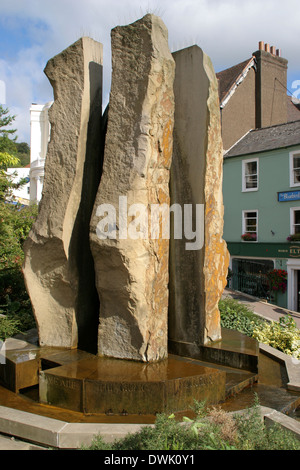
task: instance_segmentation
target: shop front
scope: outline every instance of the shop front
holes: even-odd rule
[[[300,312],[300,243],[279,243],[227,242],[228,248],[230,255],[230,274],[229,287],[235,290],[249,294],[259,298],[264,299],[281,307]],[[284,278],[287,278],[287,282],[284,282]]]

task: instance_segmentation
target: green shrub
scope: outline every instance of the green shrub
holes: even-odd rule
[[[0,339],[1,341],[5,341],[6,339],[11,337],[15,335],[20,332],[20,322],[18,318],[9,316],[4,316],[6,317],[0,317]]]
[[[221,325],[223,328],[232,329],[236,330],[248,336],[252,337],[254,329],[259,329],[265,325],[266,321],[254,314],[252,310],[245,305],[230,297],[226,297],[221,299],[219,303],[219,307],[221,319]]]
[[[289,315],[282,317],[277,321],[270,322],[259,317],[247,306],[230,297],[226,297],[220,300],[219,305],[221,320],[221,326],[225,328],[236,330],[246,335],[254,338],[258,341],[269,345],[274,348],[294,357],[300,360],[300,331],[292,317]]]
[[[21,267],[24,258],[23,249],[23,244],[28,235],[32,225],[36,218],[38,209],[37,206],[24,207],[20,205],[14,205],[3,202],[0,202],[0,270],[10,268]]]
[[[26,290],[22,270],[22,264],[24,259],[23,244],[37,215],[37,206],[25,207],[0,202],[0,313],[6,317],[0,317],[0,341],[21,332],[24,332],[36,326],[29,297]]]
[[[159,415],[153,427],[147,426],[142,428],[139,432],[125,436],[111,444],[105,443],[101,435],[96,436],[90,447],[81,447],[85,450],[271,450],[275,449],[282,450],[300,450],[300,442],[294,435],[278,426],[266,427],[260,415],[259,405],[256,398],[254,405],[243,414],[234,416],[217,407],[206,408],[206,413],[201,412],[192,420],[184,417],[185,423],[179,423],[174,416]]]
[[[0,306],[0,314],[2,315],[0,318],[0,340],[4,340],[17,334],[21,332],[25,332],[32,328],[34,328],[36,325],[34,317],[31,306],[31,302],[28,298],[17,300],[12,301],[9,296],[6,296],[6,302]]]
[[[279,350],[300,360],[300,331],[292,317],[289,314],[288,316],[279,318],[279,322],[273,321],[264,325],[260,328],[255,328],[253,332],[253,337],[260,342],[267,344],[274,348]]]
[[[300,442],[294,434],[283,428],[276,423],[270,426],[265,426],[263,419],[261,417],[258,399],[256,395],[254,406],[246,409],[244,413],[235,415],[235,419],[238,435],[238,450],[300,450]]]

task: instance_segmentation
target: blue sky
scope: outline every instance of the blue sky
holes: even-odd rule
[[[260,40],[274,45],[282,50],[282,56],[289,60],[288,77],[288,90],[300,97],[299,29],[300,5],[299,0],[203,0],[84,0],[10,0],[5,2],[0,0],[0,83],[5,81],[6,97],[6,105],[17,116],[15,126],[18,130],[18,141],[30,141],[30,119],[29,110],[31,103],[45,103],[52,100],[52,89],[43,72],[44,67],[49,59],[83,36],[90,36],[104,44],[104,103],[108,100],[110,84],[110,32],[113,27],[122,24],[127,24],[141,17],[149,11],[160,16],[168,27],[170,49],[174,51],[197,43],[211,58],[216,72],[236,64],[250,57],[257,48]]]
[[[42,44],[46,36],[52,32],[46,22],[45,22],[28,18],[24,18],[16,16],[9,15],[3,18],[0,18],[0,34],[1,54],[1,58],[12,62],[17,54],[23,49],[30,49],[36,44]]]

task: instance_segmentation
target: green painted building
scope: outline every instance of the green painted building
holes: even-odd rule
[[[223,196],[224,200],[224,236],[231,256],[230,267],[232,272],[231,287],[267,299],[279,305],[300,312],[300,241],[287,240],[295,238],[295,234],[300,233],[300,120],[250,131],[224,154]],[[266,275],[275,269],[287,271],[287,285],[286,292],[270,290],[266,281]]]

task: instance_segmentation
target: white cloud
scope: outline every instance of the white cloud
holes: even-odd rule
[[[1,5],[1,18],[14,22],[16,28],[26,25],[30,19],[30,38],[33,45],[27,48],[21,47],[18,54],[9,60],[4,60],[0,53],[0,80],[6,80],[7,96],[7,106],[12,107],[18,114],[17,123],[19,138],[29,141],[29,109],[32,102],[46,102],[52,99],[52,89],[43,73],[47,60],[67,47],[83,35],[90,36],[104,44],[104,72],[105,102],[108,94],[110,83],[110,30],[115,26],[132,22],[149,12],[160,15],[169,29],[169,41],[171,50],[176,50],[197,43],[211,58],[216,71],[222,70],[248,58],[257,49],[258,41],[262,40],[281,49],[283,56],[289,60],[289,74],[291,80],[300,79],[298,43],[296,39],[300,9],[299,0],[251,0],[134,0],[130,1],[120,0],[85,0],[21,0],[11,0]]]

